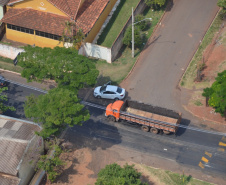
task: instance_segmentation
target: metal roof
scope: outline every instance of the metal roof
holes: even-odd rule
[[[29,143],[29,142],[35,135],[35,131],[40,131],[41,127],[36,124],[22,120],[12,118],[5,116],[0,115],[0,173],[8,174],[11,175],[16,176],[18,172],[17,168],[20,162],[21,161],[26,148]]]

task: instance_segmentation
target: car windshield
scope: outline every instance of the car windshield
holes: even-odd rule
[[[106,91],[106,86],[102,86],[101,85],[100,92],[102,92]]]
[[[122,92],[122,88],[118,87],[117,90],[118,93],[121,93]]]

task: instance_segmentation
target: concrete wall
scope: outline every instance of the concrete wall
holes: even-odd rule
[[[87,42],[84,46],[80,48],[79,53],[79,54],[92,57],[101,59],[105,60],[109,63],[113,62],[117,57],[120,49],[121,49],[123,45],[122,41],[127,27],[132,24],[132,17],[130,17],[125,25],[116,39],[113,44],[111,48],[100,46],[93,44]],[[137,6],[134,10],[134,16],[135,16],[142,13],[147,6],[146,5],[144,1],[145,0],[140,0],[140,1]],[[132,12],[132,9],[131,10]]]
[[[80,48],[79,53],[80,54],[86,56],[92,57],[105,60],[109,63],[111,63],[111,49],[109,48],[104,47],[97,45],[89,43],[86,43]]]
[[[0,6],[0,21],[3,17],[4,11],[3,9],[3,6]]]
[[[112,56],[111,57],[111,61],[113,61],[117,58],[119,51],[122,47],[123,45],[122,41],[124,36],[124,34],[128,26],[132,24],[132,15],[128,20],[127,22],[116,39],[113,44],[111,48],[111,52]],[[142,13],[147,6],[146,5],[144,1],[145,0],[140,0],[139,4],[137,6],[134,10],[134,16],[135,16]],[[131,9],[131,15],[132,13],[132,7]]]
[[[19,52],[24,52],[24,49],[12,47],[12,46],[0,44],[0,56],[7,57],[5,58],[15,59]]]

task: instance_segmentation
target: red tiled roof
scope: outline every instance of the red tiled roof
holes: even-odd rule
[[[103,12],[109,1],[110,0],[86,0],[83,4],[81,8],[79,10],[76,19],[76,21],[80,29],[81,28],[83,30],[84,34],[87,34],[92,28],[98,19],[102,12]]]
[[[5,15],[1,21],[7,23],[18,26],[36,30],[53,34],[58,35],[62,35],[65,25],[64,27],[64,22],[71,20],[67,17],[65,16],[55,15],[57,14],[48,13],[27,8],[19,9],[14,9],[12,8],[8,10],[8,11]]]
[[[70,18],[77,21],[76,22],[79,28],[82,29],[84,34],[89,33],[104,10],[110,0],[85,0],[81,8],[78,10],[79,5],[81,0],[47,0],[54,5],[59,9],[66,13],[69,17],[57,15],[52,13],[48,13],[40,11],[27,8],[19,9],[10,9],[6,14],[1,21],[7,23],[19,26],[49,33],[57,35],[62,35],[64,27],[64,21],[70,21]],[[10,0],[10,2],[14,2],[19,0]]]
[[[74,20],[76,16],[81,0],[48,0],[49,2],[65,13],[72,19]]]

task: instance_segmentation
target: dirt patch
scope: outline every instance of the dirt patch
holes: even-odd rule
[[[225,40],[226,36],[226,27],[222,27],[220,31],[216,34],[212,42],[205,50],[203,56],[203,61],[199,61],[205,63],[205,67],[203,71],[202,70],[203,79],[202,77],[202,82],[195,82],[196,84],[199,83],[207,83],[211,85],[215,80],[215,77],[216,79],[218,73],[223,71],[226,70],[226,44]],[[190,100],[189,100],[187,105],[184,105],[184,108],[191,113],[196,116],[203,119],[203,120],[207,120],[216,123],[222,124],[226,126],[226,120],[218,113],[216,113],[212,107],[206,107],[206,101],[204,97],[202,95],[203,89],[199,88],[201,89],[193,89],[190,93]],[[221,131],[222,125],[215,124],[215,125],[211,124],[215,130]],[[206,125],[207,127],[210,125]],[[208,122],[205,123],[208,124]]]

